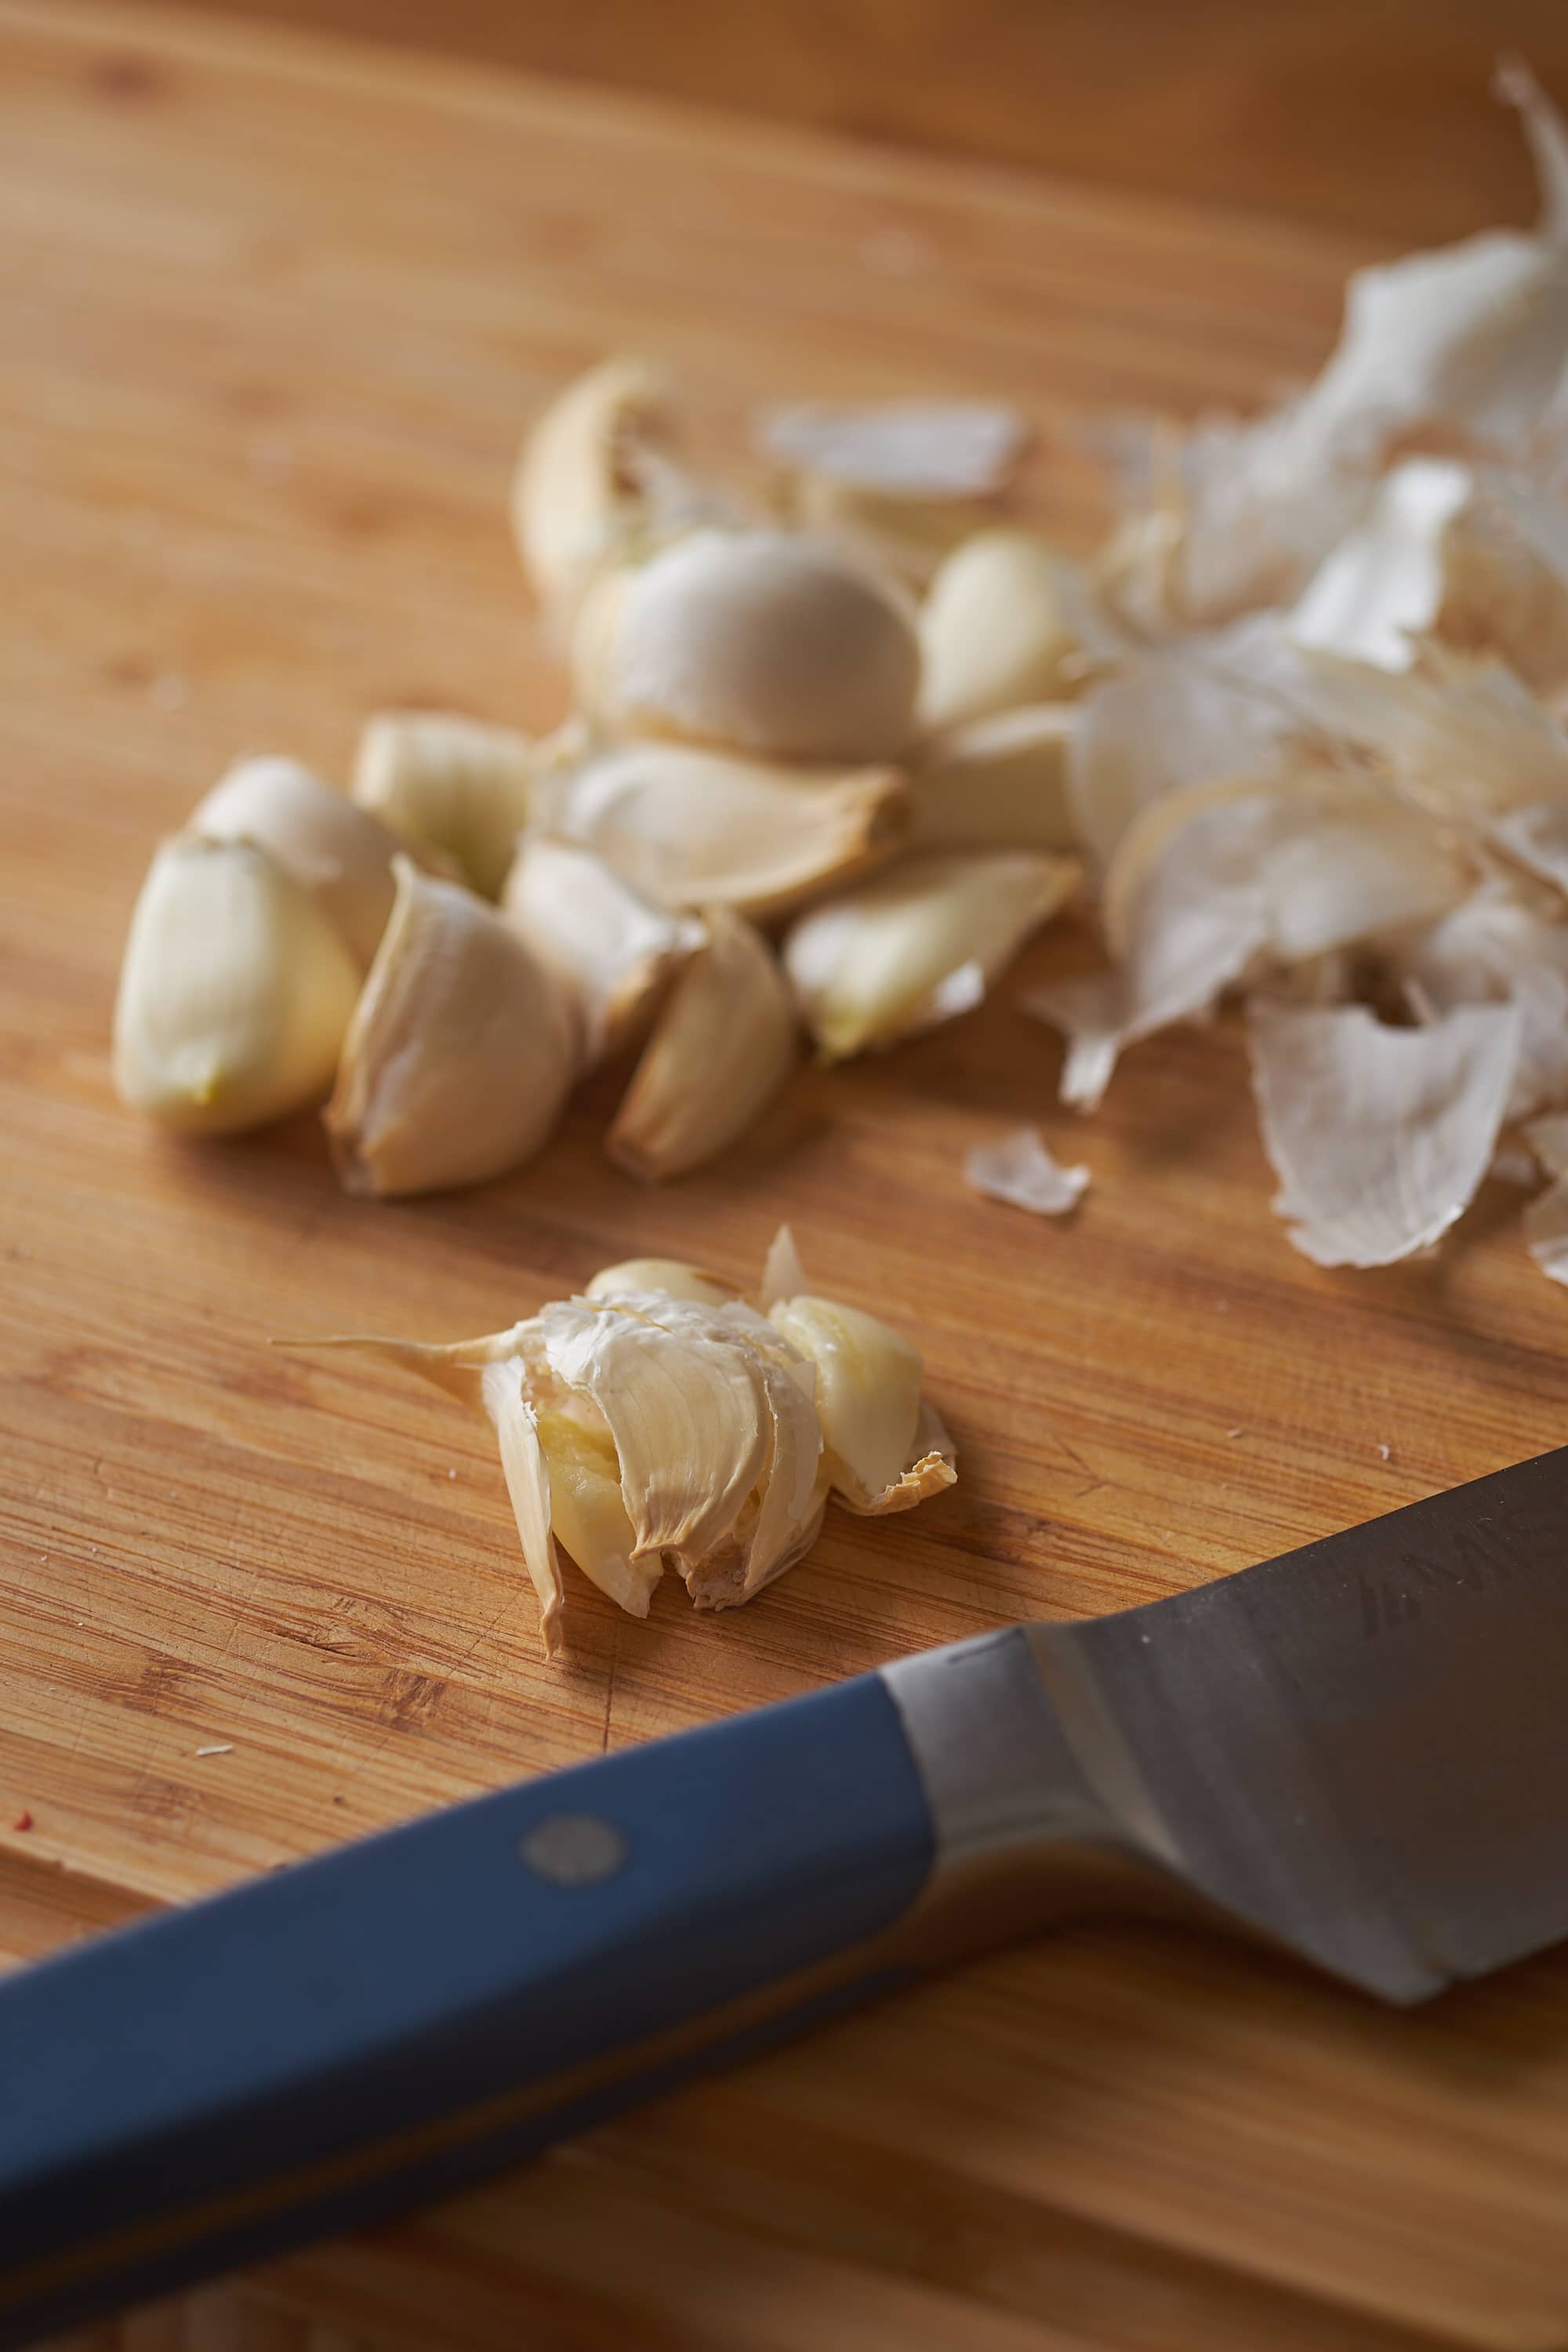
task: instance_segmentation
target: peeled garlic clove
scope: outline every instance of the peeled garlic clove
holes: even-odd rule
[[[785,938],[784,963],[804,1018],[826,1058],[834,1060],[910,1035],[972,1007],[1033,931],[1063,904],[1079,879],[1076,861],[1023,851],[932,855],[905,860],[892,871],[806,912]]]
[[[954,727],[997,712],[1059,698],[1068,682],[1068,666],[1075,646],[1059,582],[1058,560],[1046,541],[1025,530],[1008,529],[982,531],[959,546],[939,569],[920,614],[920,640],[922,660],[919,719],[928,732]]]
[[[577,1070],[579,1043],[576,1012],[562,985],[494,912],[459,887],[425,877],[402,856],[395,862],[397,900],[344,1040],[337,1083],[324,1117],[341,1177],[348,1190],[385,1197],[467,1185],[503,1172],[531,1156],[551,1132]]]
[[[542,604],[557,614],[568,614],[593,572],[645,511],[645,458],[668,444],[670,429],[667,387],[658,369],[637,358],[612,358],[576,379],[548,406],[525,439],[511,490],[511,521],[525,571]]]
[[[1044,704],[981,719],[930,740],[910,776],[911,845],[919,849],[1026,848],[1067,852],[1077,845],[1076,817],[1068,790],[1067,755],[1079,717],[1073,704]]]
[[[573,667],[579,702],[606,733],[682,739],[788,761],[848,763],[896,760],[910,736],[921,665],[916,635],[899,598],[870,573],[817,541],[776,531],[703,529],[689,532],[640,565],[604,574],[584,597],[573,639]]]
[[[114,1079],[122,1101],[163,1124],[188,1132],[232,1132],[258,1126],[320,1101],[328,1090],[360,984],[359,970],[338,931],[310,896],[261,849],[247,842],[207,840],[189,834],[166,842],[156,854],[136,905],[121,972],[114,1024]]]
[[[594,1064],[643,1029],[676,972],[703,943],[706,935],[700,921],[650,903],[592,851],[540,835],[523,841],[507,879],[501,906],[510,926],[576,996],[583,1018],[585,1059]]]
[[[529,739],[517,731],[456,714],[395,711],[373,716],[361,733],[352,782],[353,801],[377,815],[407,845],[448,855],[470,886],[489,898],[498,896],[511,864],[519,835],[527,822],[537,754]]]
[[[291,759],[264,756],[236,764],[197,804],[188,828],[210,840],[247,840],[257,845],[311,896],[336,927],[363,967],[372,961],[395,899],[392,860],[401,845],[397,834]]]
[[[598,1271],[585,1286],[584,1296],[591,1301],[611,1300],[649,1293],[719,1307],[739,1296],[734,1287],[717,1276],[684,1262],[658,1258],[645,1258],[621,1262]]]
[[[553,833],[592,849],[637,890],[671,907],[721,904],[762,919],[787,910],[825,887],[884,861],[908,832],[909,792],[902,776],[891,768],[868,768],[837,773],[796,770],[688,747],[648,742],[621,746],[547,786],[542,810]]]
[[[823,1435],[825,1465],[833,1491],[853,1509],[869,1516],[912,1506],[925,1496],[954,1482],[955,1472],[939,1451],[916,1444],[922,1429],[921,1359],[900,1334],[862,1310],[805,1295],[774,1301],[769,1321],[816,1370],[816,1404]]]
[[[706,911],[707,944],[689,961],[667,1000],[605,1140],[609,1155],[636,1176],[653,1181],[696,1168],[721,1152],[751,1125],[784,1082],[797,1056],[796,1032],[789,993],[772,950],[750,924],[721,907]]]

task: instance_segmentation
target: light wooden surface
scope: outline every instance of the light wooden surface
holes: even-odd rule
[[[537,0],[199,0],[220,14],[322,27],[836,131],[1049,173],[1102,189],[1212,202],[1412,241],[1465,235],[1480,221],[1528,217],[1531,181],[1515,127],[1487,95],[1493,64],[1500,51],[1522,52],[1550,88],[1568,89],[1568,13],[1561,0],[576,0],[565,6]]]
[[[1069,422],[1117,400],[1253,400],[1325,347],[1351,247],[1279,227],[1072,196],[1013,180],[191,21],[0,5],[0,461],[8,593],[0,652],[4,907],[0,1944],[18,1959],[146,1905],[189,1896],[435,1803],[1022,1615],[1095,1612],[1172,1591],[1559,1442],[1568,1432],[1568,1307],[1528,1265],[1498,1187],[1438,1261],[1361,1277],[1314,1270],[1282,1240],[1229,1028],[1140,1049],[1087,1130],[1053,1109],[1057,1047],[1007,1000],[903,1053],[810,1079],[726,1164],[659,1193],[636,1190],[598,1150],[614,1087],[596,1084],[537,1166],[469,1197],[377,1210],[339,1193],[313,1122],[228,1148],[185,1150],[137,1128],[112,1102],[105,1043],[121,936],[149,848],[237,751],[286,748],[341,773],[362,711],[403,698],[545,723],[561,706],[507,543],[502,494],[520,424],[552,385],[606,347],[650,347],[686,373],[721,438],[753,395],[979,388],[1021,400],[1044,436],[1031,490],[1069,537],[1092,524]],[[280,2264],[251,2291],[90,2339],[98,2347],[374,2347],[935,2352],[1403,2352],[1440,2345],[1545,2352],[1568,2339],[1568,1955],[1397,2017],[1260,1957],[1164,1932],[1100,1928],[1014,1953],[598,2134],[497,2187],[400,2228]],[[744,1274],[787,1215],[823,1287],[889,1312],[918,1339],[963,1452],[960,1488],[909,1520],[831,1523],[812,1559],[743,1612],[698,1619],[672,1580],[642,1627],[578,1589],[566,1660],[545,1668],[495,1462],[460,1415],[375,1367],[269,1353],[268,1334],[367,1324],[436,1339],[496,1326],[627,1253],[692,1254]],[[1059,1228],[964,1194],[964,1147],[1027,1114],[1091,1162],[1094,1191]],[[1088,950],[1068,933],[1035,951],[1032,978]]]

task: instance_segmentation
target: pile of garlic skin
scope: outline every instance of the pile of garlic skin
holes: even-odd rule
[[[479,1181],[539,1150],[580,1076],[615,1055],[631,1064],[607,1149],[649,1181],[700,1166],[744,1133],[786,1081],[805,1039],[829,1062],[891,1045],[977,1004],[1026,941],[1088,883],[1110,963],[1032,993],[1022,1006],[1064,1034],[1063,1101],[1092,1109],[1126,1048],[1241,1000],[1260,1116],[1292,1241],[1320,1263],[1373,1265],[1426,1248],[1464,1212],[1505,1137],[1568,1105],[1568,134],[1521,67],[1499,78],[1522,118],[1542,187],[1542,220],[1354,275],[1340,342],[1315,382],[1263,418],[1121,431],[1125,514],[1096,557],[1076,562],[1002,511],[1024,435],[1008,410],[982,404],[775,410],[758,427],[773,472],[765,503],[701,478],[685,460],[668,387],[639,360],[605,361],[557,397],[526,439],[510,500],[522,565],[572,677],[572,716],[541,740],[446,713],[382,713],[365,728],[347,798],[286,761],[250,761],[222,782],[154,863],[131,933],[117,1022],[116,1076],[127,1101],[177,1128],[237,1129],[320,1100],[344,1183],[383,1196]],[[1027,1130],[970,1155],[971,1183],[1041,1213],[1070,1209],[1086,1183]]]
[[[315,1343],[387,1356],[465,1402],[493,1428],[529,1574],[538,1595],[545,1654],[558,1651],[565,1594],[561,1552],[627,1613],[645,1618],[666,1567],[675,1568],[700,1610],[740,1606],[796,1562],[816,1540],[829,1496],[860,1516],[903,1511],[955,1483],[953,1445],[921,1391],[921,1360],[900,1335],[868,1313],[810,1294],[788,1227],[779,1229],[753,1305],[721,1276],[676,1261],[644,1258],[603,1268],[578,1297],[551,1305],[503,1332],[443,1346],[360,1337]]]

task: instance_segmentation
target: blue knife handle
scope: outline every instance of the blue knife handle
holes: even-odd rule
[[[719,2060],[772,2041],[899,1979],[875,1942],[917,1900],[933,1864],[933,1827],[916,1768],[883,1677],[877,1675],[468,1802],[89,1943],[0,1981],[0,2347],[15,2347],[321,2234],[365,2224],[458,2188]]]

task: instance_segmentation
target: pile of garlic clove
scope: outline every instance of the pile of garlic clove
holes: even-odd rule
[[[538,1594],[544,1653],[558,1651],[566,1594],[561,1554],[627,1613],[645,1618],[666,1568],[676,1570],[699,1610],[742,1605],[802,1558],[816,1538],[829,1498],[863,1516],[903,1511],[955,1483],[954,1447],[921,1391],[921,1360],[898,1332],[868,1313],[810,1294],[788,1228],[779,1230],[754,1303],[720,1276],[676,1260],[625,1261],[596,1273],[582,1296],[552,1304],[501,1332],[444,1346],[360,1336],[312,1343],[380,1354],[426,1380],[476,1412],[494,1431],[528,1572]]]
[[[522,1163],[546,1141],[579,1077],[616,1058],[629,1069],[606,1149],[633,1175],[653,1181],[703,1165],[745,1133],[786,1083],[806,1036],[825,1062],[890,1044],[969,1008],[1032,933],[1069,899],[1079,877],[1065,802],[1066,706],[1037,699],[1060,688],[1073,651],[1050,551],[1024,532],[963,532],[920,609],[907,583],[919,561],[889,554],[906,520],[917,550],[945,511],[981,519],[1016,457],[1018,430],[1004,410],[923,410],[912,437],[898,411],[863,418],[850,440],[868,463],[892,431],[899,478],[877,495],[880,562],[851,533],[750,517],[683,466],[668,395],[650,367],[614,360],[567,388],[529,434],[512,491],[513,528],[539,605],[566,646],[574,712],[543,740],[450,712],[380,712],[364,726],[346,796],[287,759],[247,760],[217,784],[155,860],[132,927],[116,1017],[115,1079],[128,1104],[184,1132],[234,1132],[321,1103],[334,1164],[349,1190],[383,1198],[479,1182]]]
[[[1124,514],[1094,557],[1077,562],[1007,517],[1023,428],[1008,409],[978,402],[769,411],[758,426],[771,488],[753,503],[691,467],[668,384],[646,362],[608,360],[564,390],[529,434],[512,484],[511,520],[526,574],[571,675],[573,715],[541,740],[447,713],[384,713],[366,727],[347,798],[283,761],[247,762],[156,857],[131,931],[117,1024],[116,1076],[127,1101],[175,1128],[237,1130],[321,1099],[343,1181],[383,1195],[481,1181],[540,1148],[580,1075],[618,1057],[630,1070],[607,1147],[638,1178],[673,1177],[722,1153],[766,1111],[808,1043],[826,1063],[891,1046],[979,1003],[1027,940],[1088,886],[1108,963],[1030,992],[1021,1006],[1063,1034],[1062,1100],[1092,1110],[1129,1048],[1235,1003],[1246,1010],[1254,1089],[1291,1241],[1323,1264],[1380,1265],[1426,1248],[1461,1215],[1500,1149],[1510,1165],[1568,1101],[1568,130],[1521,67],[1509,67],[1500,93],[1521,110],[1542,187],[1540,223],[1356,273],[1339,343],[1315,382],[1263,417],[1123,430]],[[969,1181],[1037,1214],[1067,1214],[1084,1189],[1037,1137],[972,1152]]]

